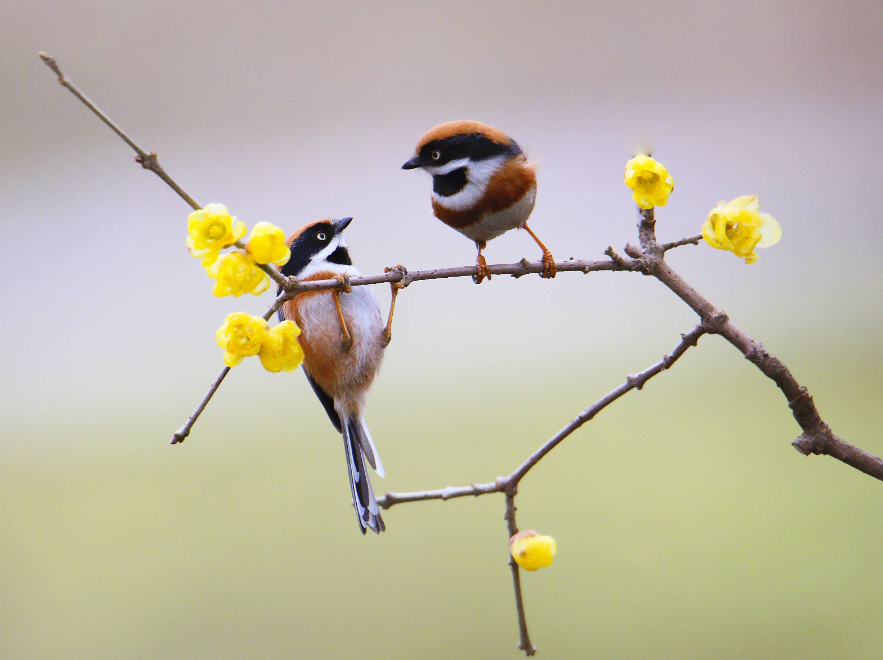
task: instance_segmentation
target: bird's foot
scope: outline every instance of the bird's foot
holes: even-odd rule
[[[352,292],[352,287],[350,283],[348,275],[336,275],[333,279],[337,280],[339,289],[341,292],[348,293]]]
[[[547,279],[554,278],[557,273],[557,268],[553,256],[550,251],[544,250],[542,259],[543,267],[543,271],[540,276]]]
[[[400,290],[407,287],[410,283],[408,281],[408,270],[402,264],[398,264],[394,267],[384,267],[384,273],[395,272],[400,272],[402,275],[402,280],[390,282],[392,288],[395,289]]]
[[[479,253],[476,260],[477,274],[472,276],[473,281],[477,284],[479,284],[486,278],[491,281],[491,277],[485,257],[480,253]]]

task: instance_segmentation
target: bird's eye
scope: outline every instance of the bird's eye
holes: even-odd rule
[[[321,231],[317,236],[318,240],[323,241],[327,238],[326,237],[325,233],[321,233]]]
[[[431,154],[431,158],[434,160],[439,160],[441,156],[440,152],[438,151],[433,151]]]

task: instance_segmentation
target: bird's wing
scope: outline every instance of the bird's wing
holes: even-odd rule
[[[322,389],[310,375],[304,370],[306,377],[318,398],[324,407],[333,425],[339,433],[343,433],[343,430],[340,417],[334,407],[334,401],[332,397]]]

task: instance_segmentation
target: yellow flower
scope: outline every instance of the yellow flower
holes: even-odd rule
[[[555,540],[548,536],[542,536],[531,529],[514,534],[510,540],[510,554],[520,567],[528,571],[534,571],[539,568],[551,565],[557,549]]]
[[[238,297],[246,292],[258,296],[270,287],[269,277],[248,258],[244,252],[238,250],[225,254],[206,269],[207,274],[216,280],[213,290],[215,296],[222,297],[231,295]]]
[[[649,209],[655,206],[665,206],[668,198],[674,188],[673,180],[664,166],[650,156],[639,155],[628,161],[624,173],[625,184],[632,190],[634,199],[640,208]]]
[[[260,351],[262,343],[269,333],[269,324],[262,318],[243,313],[232,313],[226,317],[224,323],[216,333],[217,344],[224,349],[223,360],[228,367],[236,366],[246,357],[256,355]]]
[[[204,208],[191,213],[188,218],[188,231],[187,246],[193,257],[202,258],[202,266],[209,266],[217,260],[220,250],[231,246],[246,233],[246,226],[241,222],[230,216],[228,209],[223,204],[208,204]]]
[[[259,354],[262,365],[269,371],[275,373],[281,371],[291,372],[303,363],[304,353],[297,339],[301,332],[300,328],[291,320],[286,320],[271,328],[268,335],[263,341]]]
[[[273,263],[280,267],[289,261],[290,255],[290,250],[286,244],[286,238],[283,230],[268,222],[259,222],[253,228],[248,239],[246,247],[248,255],[257,263],[264,264]]]
[[[717,249],[728,250],[745,260],[746,265],[757,262],[758,256],[754,251],[755,247],[765,248],[773,245],[780,240],[782,233],[781,226],[771,215],[759,213],[760,203],[756,196],[742,196],[728,202],[721,201],[709,214],[702,228],[702,236],[709,245]]]

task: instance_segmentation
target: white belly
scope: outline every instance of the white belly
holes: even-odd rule
[[[523,228],[531,214],[536,202],[536,186],[525,193],[523,197],[506,210],[494,213],[486,213],[478,223],[457,230],[474,241],[489,241],[512,229]]]
[[[357,365],[361,365],[368,361],[367,354],[374,350],[374,345],[383,330],[383,322],[378,302],[370,286],[358,286],[348,293],[341,293],[339,297],[341,308],[349,330],[353,338],[353,346],[349,352]],[[333,296],[330,292],[324,292],[306,298],[298,307],[302,325],[302,331],[322,341],[327,336],[327,350],[337,349],[340,342],[340,324]],[[318,332],[319,328],[331,331],[326,333]]]

